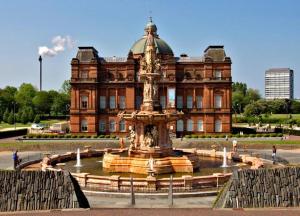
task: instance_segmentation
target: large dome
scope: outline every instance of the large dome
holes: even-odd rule
[[[151,17],[150,20],[147,24],[145,28],[145,35],[140,39],[134,43],[130,50],[133,54],[142,54],[145,52],[147,37],[147,35],[149,31],[153,32],[154,43],[156,48],[156,53],[159,54],[173,55],[173,52],[169,45],[163,40],[159,38],[159,37],[156,32],[157,30],[157,28],[155,24],[153,23]]]

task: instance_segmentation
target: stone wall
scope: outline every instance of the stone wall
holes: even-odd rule
[[[0,180],[1,184],[0,191],[0,211],[15,211],[38,210],[74,208],[88,208],[89,206],[88,202],[81,190],[76,180],[67,172],[45,171],[47,172],[37,171],[0,171]]]
[[[234,172],[227,188],[220,196],[217,207],[234,208],[252,208],[275,207],[298,207],[300,203],[300,167],[287,167],[285,168],[268,169],[250,170],[243,170],[236,172]]]

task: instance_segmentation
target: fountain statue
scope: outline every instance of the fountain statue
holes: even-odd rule
[[[145,29],[147,37],[146,45],[144,55],[140,60],[140,64],[139,79],[144,83],[143,98],[143,102],[140,108],[140,111],[135,111],[131,113],[119,112],[118,117],[132,123],[129,136],[130,144],[128,151],[128,157],[121,156],[116,154],[105,154],[103,160],[103,167],[110,172],[127,172],[147,174],[147,170],[149,170],[149,158],[155,159],[155,170],[150,170],[156,173],[189,172],[193,172],[194,169],[199,168],[199,159],[194,153],[178,156],[174,151],[172,147],[172,142],[169,135],[169,131],[167,124],[183,117],[183,112],[165,110],[163,112],[160,104],[158,92],[159,88],[158,83],[162,78],[161,61],[156,54],[156,46],[154,42],[154,37],[156,29],[150,27]]]
[[[80,149],[78,148],[77,150],[76,163],[75,167],[82,167],[80,156]]]

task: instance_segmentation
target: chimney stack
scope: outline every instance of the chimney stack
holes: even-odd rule
[[[38,61],[39,59],[40,65],[40,91],[42,91],[42,57],[40,54]]]

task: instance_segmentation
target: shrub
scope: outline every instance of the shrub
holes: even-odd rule
[[[262,134],[256,134],[256,137],[262,137]]]
[[[198,138],[205,138],[207,136],[203,135],[199,135]]]
[[[21,138],[26,139],[27,137],[27,135],[25,135]]]
[[[37,114],[34,119],[34,123],[40,123],[40,115]]]
[[[190,136],[192,137],[190,138],[198,138],[198,135],[194,134]]]
[[[283,137],[283,134],[281,133],[277,133],[277,137]]]
[[[185,138],[191,138],[191,135],[185,135]]]
[[[71,138],[73,136],[71,134],[67,134],[63,136],[66,138]]]
[[[43,136],[39,134],[38,135],[37,133],[36,138],[41,138]]]
[[[105,135],[105,138],[110,138],[110,135]]]
[[[83,137],[87,138],[91,138],[91,135],[86,135]]]
[[[212,138],[212,136],[211,135],[207,135],[206,138]]]
[[[72,135],[71,138],[77,138],[79,136],[75,135]]]
[[[86,136],[82,135],[79,135],[78,138],[84,138]]]
[[[98,137],[99,136],[95,135],[91,137],[94,138],[94,139]]]
[[[105,138],[105,135],[102,134],[102,135],[97,136],[100,138]]]
[[[34,135],[32,134],[28,134],[27,137],[30,138],[34,138]]]
[[[276,137],[278,135],[273,133],[269,135],[271,136],[269,137]]]
[[[54,136],[55,135],[51,134],[50,133],[49,138],[54,138]]]
[[[116,137],[116,135],[110,135],[110,138],[115,139]]]
[[[263,137],[270,137],[270,134],[263,134]]]
[[[255,137],[257,135],[253,134],[250,134],[249,137]]]
[[[50,136],[48,134],[44,134],[43,133],[42,138],[48,138]]]

